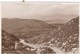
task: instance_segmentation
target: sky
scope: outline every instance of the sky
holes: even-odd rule
[[[21,3],[23,2],[19,3],[2,3],[2,17],[5,18],[10,18],[10,19],[14,18],[29,19],[36,19],[45,21],[52,20],[63,21],[67,21],[78,16],[79,14],[79,4],[77,3],[60,3],[46,2],[29,2]]]

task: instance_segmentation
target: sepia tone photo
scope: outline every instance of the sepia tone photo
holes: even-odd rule
[[[23,2],[17,3],[15,2],[11,3],[13,2],[8,3],[10,2],[6,3],[3,3],[1,4],[2,8],[1,7],[2,14],[1,12],[2,16],[2,39],[1,37],[2,41],[2,46],[1,51],[2,49],[2,54],[79,54],[79,3],[62,3],[46,2]]]

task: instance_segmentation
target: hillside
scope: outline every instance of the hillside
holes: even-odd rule
[[[16,37],[14,37],[16,36],[3,30],[2,31],[2,49],[5,50],[14,50],[15,42],[15,41],[19,41],[20,40]]]
[[[52,30],[51,32],[53,32],[51,39],[49,42],[51,43],[49,44],[56,44],[56,46],[62,49],[64,50],[62,51],[68,52],[72,50],[74,48],[78,48],[79,46],[79,17],[75,18],[74,18],[65,24],[65,25],[58,29],[57,28],[55,34]]]
[[[42,21],[33,19],[20,19],[16,18],[12,19],[4,18],[2,20],[2,27],[4,30],[16,35],[18,38],[30,38],[36,36],[37,36],[43,33],[51,30],[56,28],[56,26],[53,26],[46,23]]]

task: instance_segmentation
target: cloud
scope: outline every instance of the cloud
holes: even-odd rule
[[[5,3],[3,4],[2,5],[2,17],[13,18],[23,18],[36,19],[43,20],[47,20],[51,19],[49,20],[54,19],[60,19],[58,18],[62,19],[65,19],[65,17],[70,17],[68,18],[69,20],[71,16],[72,17],[77,16],[79,11],[79,4],[75,3]]]

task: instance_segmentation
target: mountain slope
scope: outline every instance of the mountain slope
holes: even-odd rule
[[[4,30],[16,35],[18,38],[29,38],[40,35],[41,34],[45,32],[53,29],[56,28],[56,27],[48,24],[42,21],[33,19],[20,19],[16,18],[12,19],[3,18],[2,21],[2,27]]]
[[[15,42],[15,41],[19,41],[19,39],[12,34],[7,32],[3,30],[2,31],[2,49],[5,50],[14,50]]]
[[[70,51],[74,48],[78,48],[79,46],[79,38],[78,40],[79,36],[79,17],[75,18],[74,18],[68,22],[63,26],[61,28],[57,29],[56,30],[55,34],[53,34],[51,40],[49,41],[53,44],[54,44],[58,45],[56,46],[59,47],[65,51]]]

